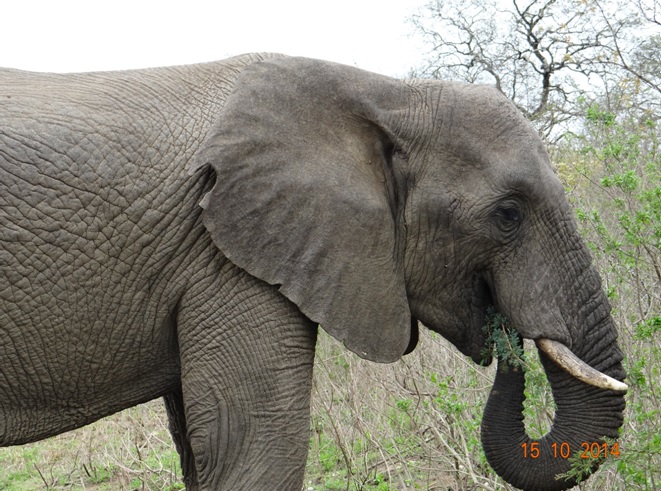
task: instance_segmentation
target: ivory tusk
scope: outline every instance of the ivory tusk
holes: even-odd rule
[[[624,383],[617,380],[599,371],[588,365],[577,357],[568,347],[561,343],[547,339],[538,339],[536,342],[537,347],[549,356],[558,366],[577,379],[585,383],[604,389],[624,392],[628,390],[628,386]]]

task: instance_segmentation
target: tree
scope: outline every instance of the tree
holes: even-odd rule
[[[622,104],[622,88],[630,96],[635,94],[635,101],[629,100],[630,104],[658,109],[661,92],[661,72],[659,68],[661,0],[637,0],[633,9],[630,1],[625,4],[619,0],[431,0],[424,10],[411,18],[413,25],[430,47],[428,63],[415,71],[417,75],[493,84],[512,100],[547,138],[560,136],[570,120],[576,116],[575,104],[579,97],[609,98]]]

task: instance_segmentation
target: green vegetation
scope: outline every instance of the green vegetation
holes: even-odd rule
[[[507,319],[493,308],[489,308],[487,312],[487,316],[484,328],[483,328],[486,335],[486,343],[488,347],[483,354],[485,358],[492,355],[507,362],[510,366],[519,367],[526,365],[524,355],[521,336],[518,333],[509,323]]]
[[[563,167],[562,174],[568,184],[569,194],[576,208],[579,225],[600,271],[618,324],[630,389],[627,395],[627,411],[622,436],[620,457],[606,462],[619,487],[612,489],[634,489],[657,490],[661,482],[661,419],[659,377],[661,370],[661,136],[657,121],[650,112],[636,118],[627,115],[616,115],[593,102],[585,111],[584,133],[570,139],[564,158],[571,156],[575,163]]]
[[[121,490],[142,491],[172,491],[184,489],[181,479],[178,456],[170,439],[164,408],[159,400],[117,414],[89,426],[34,444],[0,449],[0,491],[73,490],[115,491]]]

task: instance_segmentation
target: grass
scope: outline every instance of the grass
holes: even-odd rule
[[[167,427],[165,412],[160,401],[153,402],[127,410],[88,426],[44,441],[28,445],[0,449],[0,490],[7,491],[52,490],[157,490],[171,491],[184,488],[180,481],[181,475],[178,462],[178,456],[171,441]]]

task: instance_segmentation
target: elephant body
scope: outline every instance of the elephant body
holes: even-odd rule
[[[183,410],[181,378],[192,381],[183,392],[196,394],[189,412],[206,411],[205,405],[222,406],[221,393],[245,390],[247,394],[225,403],[224,426],[249,426],[242,412],[271,412],[281,406],[283,418],[269,422],[283,431],[266,435],[273,443],[266,465],[254,475],[264,480],[275,471],[279,445],[287,459],[298,453],[304,460],[307,449],[307,415],[315,332],[309,321],[270,286],[242,272],[219,253],[202,224],[199,203],[209,187],[208,175],[189,176],[187,165],[208,130],[241,67],[260,57],[248,57],[196,67],[107,74],[39,75],[10,71],[0,72],[0,157],[1,193],[0,264],[2,268],[0,348],[0,445],[12,445],[34,441],[76,428],[123,409],[165,395],[170,413]],[[221,435],[228,456],[223,459],[229,471],[242,433],[248,428]],[[195,428],[174,425],[174,433],[181,436],[178,446],[189,461],[185,446],[196,443]],[[240,355],[259,357],[244,367],[233,358]],[[211,435],[203,428],[197,444],[203,449]],[[209,457],[200,449],[198,467],[203,473]],[[231,472],[227,472],[221,488],[233,489]],[[243,336],[233,332],[240,322]],[[293,472],[303,478],[300,464]],[[220,480],[208,489],[220,489]],[[291,417],[299,410],[304,417]]]
[[[560,280],[543,283],[551,270],[543,265],[523,297],[507,298],[501,285],[520,273],[501,268],[525,256],[524,248],[534,248],[554,268],[562,251],[546,254],[540,226],[532,225],[514,246],[503,237],[519,233],[511,223],[535,214],[558,215],[558,223],[572,222],[557,186],[539,140],[513,108],[493,91],[437,82],[402,82],[340,65],[271,55],[246,55],[215,63],[122,72],[59,75],[0,70],[0,446],[22,444],[55,435],[148,400],[163,396],[188,489],[300,489],[307,451],[312,364],[318,323],[358,355],[378,361],[393,361],[414,348],[418,319],[478,361],[484,339],[480,329],[487,306],[493,304],[513,319],[524,337],[560,341],[591,365],[619,380],[624,377],[608,307],[586,253],[571,261]],[[501,186],[502,165],[509,159],[524,162],[513,170],[519,193],[532,195],[518,219],[510,206],[470,205],[471,188],[483,174],[493,188]],[[576,304],[548,304],[548,290],[570,280],[576,270],[590,311]],[[591,388],[602,396],[608,437],[617,433],[623,405],[620,393]],[[555,239],[570,255],[585,250],[571,225]],[[440,101],[472,107],[492,125],[481,128],[470,111],[439,115]],[[535,294],[545,298],[544,326],[537,326],[519,302],[536,302]],[[468,260],[478,235],[499,253],[478,252]],[[435,153],[443,155],[442,163],[415,166]],[[595,355],[591,329],[604,332]],[[502,190],[479,188],[501,202]],[[455,181],[455,174],[466,177],[466,187]],[[517,486],[531,487],[510,476]],[[484,145],[495,152],[485,157]]]

